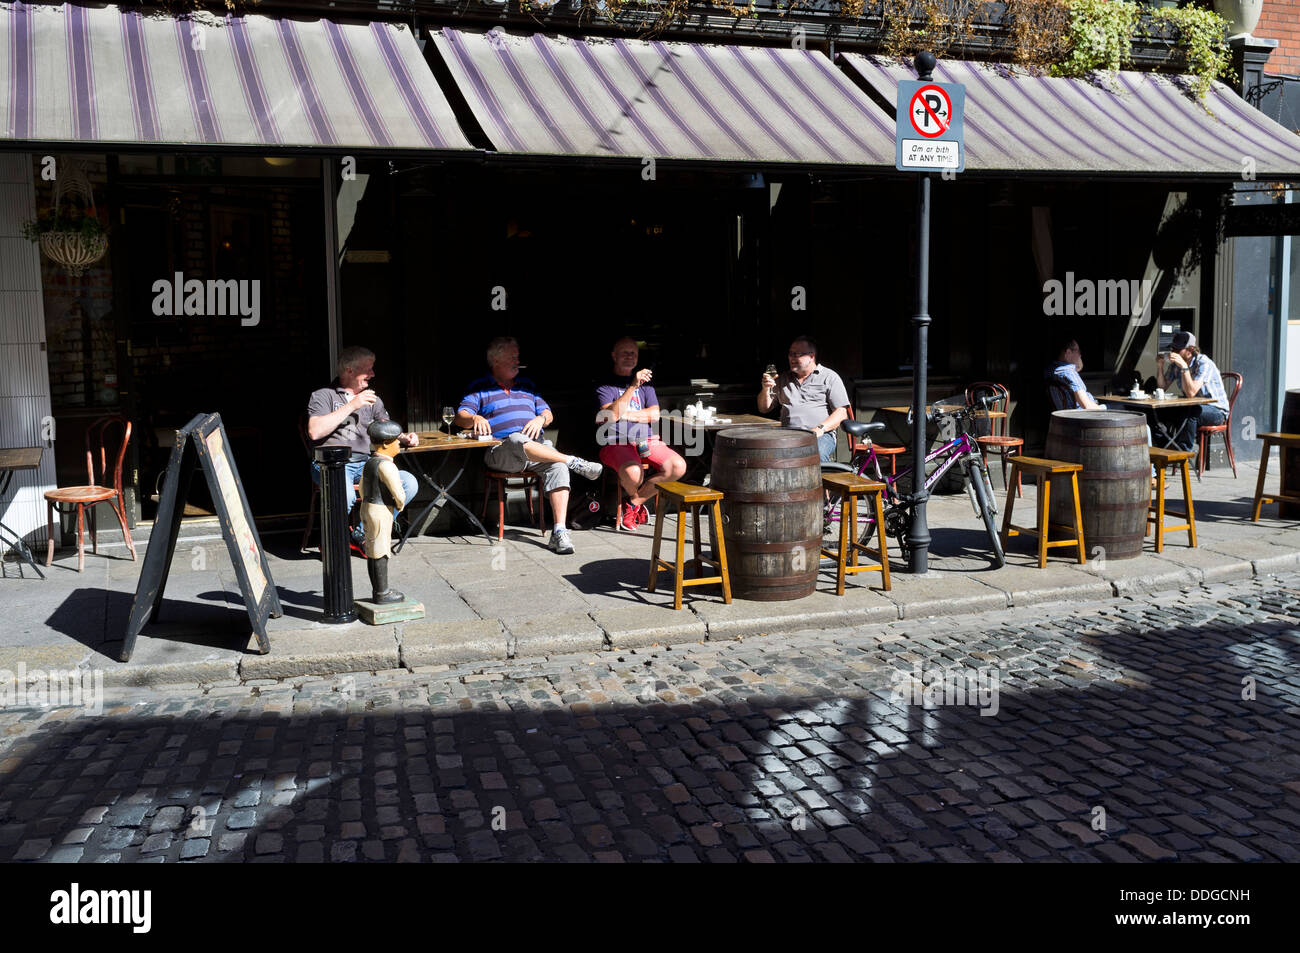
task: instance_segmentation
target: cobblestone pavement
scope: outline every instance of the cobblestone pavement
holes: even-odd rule
[[[71,709],[0,709],[0,860],[111,862],[216,861],[967,861],[1300,861],[1300,573],[1175,592],[1163,597],[1007,610],[968,620],[925,620],[664,648],[514,661],[434,672],[391,672],[307,681],[109,694],[102,716]]]

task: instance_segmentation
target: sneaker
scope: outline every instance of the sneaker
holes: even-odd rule
[[[636,520],[638,524],[643,525],[649,522],[649,514],[647,506],[644,504],[640,504],[636,510]]]
[[[569,464],[569,469],[589,480],[595,480],[599,478],[603,469],[603,465],[598,462],[590,461],[574,456]]]
[[[574,549],[568,529],[563,527],[553,528],[551,535],[548,548],[558,554],[565,555],[574,553]]]
[[[622,509],[622,516],[620,521],[622,530],[633,533],[637,532],[640,524],[639,513],[639,508],[635,508],[629,505],[624,505]]]

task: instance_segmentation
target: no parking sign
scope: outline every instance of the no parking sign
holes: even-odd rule
[[[901,81],[898,86],[896,106],[896,168],[901,171],[934,171],[943,170],[964,171],[965,161],[962,120],[965,90],[962,84],[925,81]]]

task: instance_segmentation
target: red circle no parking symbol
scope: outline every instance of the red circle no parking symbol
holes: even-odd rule
[[[912,96],[908,106],[908,117],[913,129],[920,135],[929,138],[935,138],[948,131],[953,115],[952,104],[948,94],[941,86],[932,84],[921,87]]]

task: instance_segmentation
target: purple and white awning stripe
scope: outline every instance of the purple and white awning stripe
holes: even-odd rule
[[[1190,96],[1185,78],[1135,72],[1099,74],[1099,81],[1035,76],[1001,65],[943,59],[935,70],[935,80],[966,85],[964,121],[968,171],[1031,171],[1092,174],[1113,173],[1162,176],[1171,174],[1240,176],[1247,159],[1254,162],[1256,176],[1300,176],[1300,137],[1253,109],[1223,84],[1215,83],[1202,105]],[[910,68],[880,57],[848,53],[838,59],[889,102],[895,102],[898,81],[916,78]]]
[[[866,118],[881,113],[860,89],[816,52],[656,41],[511,35],[497,28],[485,34],[445,27],[431,32],[434,43],[488,139],[503,153],[635,158],[665,158],[868,166],[893,165],[892,125]]]
[[[386,148],[471,150],[450,106],[426,65],[409,29],[400,23],[344,24],[260,16],[224,17],[202,14],[181,18],[104,6],[0,2],[0,81],[8,83],[0,97],[0,138],[69,143],[322,147],[341,150]]]

